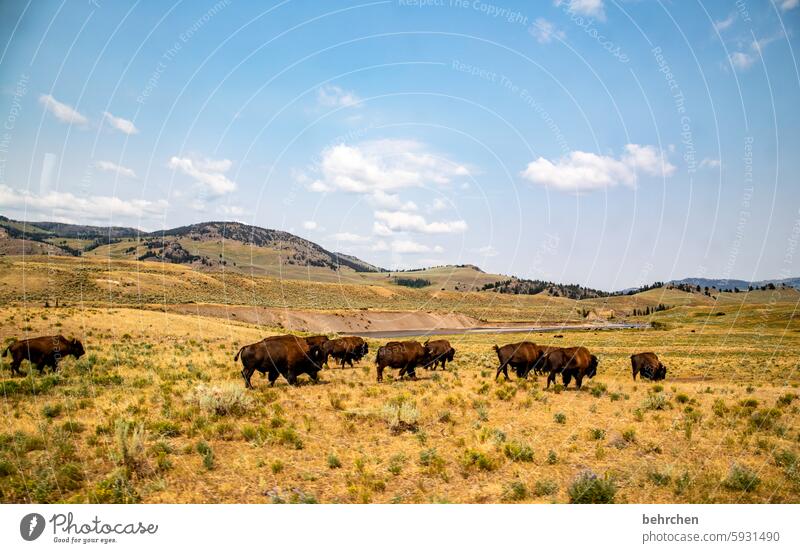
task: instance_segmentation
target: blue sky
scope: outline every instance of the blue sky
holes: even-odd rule
[[[120,2],[3,2],[0,12],[0,213],[17,218],[136,226],[150,231],[205,220],[232,220],[289,231],[385,267],[400,268],[472,262],[487,270],[611,289],[688,276],[755,279],[795,276],[800,272],[800,159],[800,76],[796,59],[799,1],[697,2],[574,0],[538,2],[435,0],[431,1],[343,2]]]

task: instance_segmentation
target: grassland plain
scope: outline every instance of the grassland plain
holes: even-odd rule
[[[796,292],[778,291],[721,299],[715,306],[704,298],[651,316],[658,330],[581,331],[526,335],[464,335],[448,337],[459,352],[447,372],[420,372],[420,380],[376,383],[372,360],[379,341],[370,340],[371,354],[354,369],[322,371],[322,383],[268,388],[265,379],[255,379],[256,390],[245,391],[233,354],[242,345],[279,331],[219,318],[184,315],[140,309],[74,303],[57,309],[22,304],[0,307],[1,339],[58,333],[82,338],[88,354],[79,360],[67,359],[57,374],[11,378],[6,358],[1,368],[2,418],[0,425],[0,492],[3,502],[554,502],[583,501],[649,502],[798,502],[800,498],[800,434],[798,430],[800,335]],[[523,339],[558,345],[585,345],[600,357],[599,375],[581,390],[544,389],[544,378],[495,383],[496,358],[491,345]],[[630,353],[655,350],[669,367],[668,380],[657,385],[630,380]],[[175,270],[173,286],[182,286],[189,277]]]

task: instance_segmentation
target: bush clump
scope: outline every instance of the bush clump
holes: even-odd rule
[[[723,483],[726,488],[733,491],[740,491],[749,492],[754,490],[760,485],[760,478],[751,470],[748,467],[734,463],[731,467],[727,476]]]
[[[579,504],[606,504],[613,503],[616,492],[616,486],[612,480],[607,478],[601,478],[591,471],[585,470],[580,473],[571,484],[568,489],[568,494],[570,499],[570,503]]]
[[[405,431],[414,432],[418,431],[418,426],[419,412],[414,403],[401,399],[402,400],[390,402],[384,405],[382,411],[382,415],[393,434],[399,434]]]
[[[211,386],[205,385],[200,385],[194,388],[188,396],[187,401],[196,405],[201,409],[209,413],[221,416],[228,415],[240,415],[245,413],[251,409],[253,405],[253,401],[244,388],[239,385],[231,383]]]

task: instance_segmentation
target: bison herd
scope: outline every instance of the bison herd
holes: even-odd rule
[[[351,336],[331,339],[324,335],[305,337],[284,335],[269,337],[255,343],[243,346],[235,355],[234,362],[241,358],[242,368],[241,373],[247,388],[252,388],[251,378],[256,370],[267,376],[271,387],[281,375],[292,385],[298,384],[298,376],[306,373],[314,382],[318,381],[318,373],[333,359],[339,368],[352,367],[370,352],[367,344],[361,337]],[[547,388],[555,381],[556,375],[561,374],[565,388],[574,379],[577,389],[581,388],[584,378],[592,378],[597,374],[598,358],[583,346],[573,347],[540,346],[532,342],[524,341],[494,347],[499,363],[495,380],[502,374],[509,381],[508,367],[520,378],[527,378],[532,370],[535,375],[547,374]],[[415,341],[391,341],[378,348],[375,360],[378,382],[382,381],[385,368],[399,369],[398,377],[415,379],[418,366],[433,371],[439,366],[445,371],[447,363],[453,361],[456,351],[446,339],[421,342]],[[85,353],[81,341],[57,335],[14,341],[2,352],[2,358],[11,353],[11,375],[25,375],[18,369],[25,358],[41,372],[48,366],[55,370],[61,358],[71,354],[78,359]],[[632,376],[635,381],[637,376],[654,381],[666,379],[667,368],[653,352],[631,355]]]

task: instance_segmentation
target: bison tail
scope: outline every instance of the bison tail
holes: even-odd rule
[[[0,353],[0,357],[5,357],[8,353],[10,349],[10,344],[9,346],[5,348],[5,351],[4,349],[1,355]]]
[[[493,347],[493,348],[495,352],[499,352],[499,348],[498,345],[495,344]]]
[[[238,361],[240,355],[245,346],[243,346],[236,354],[234,358],[234,361]]]

